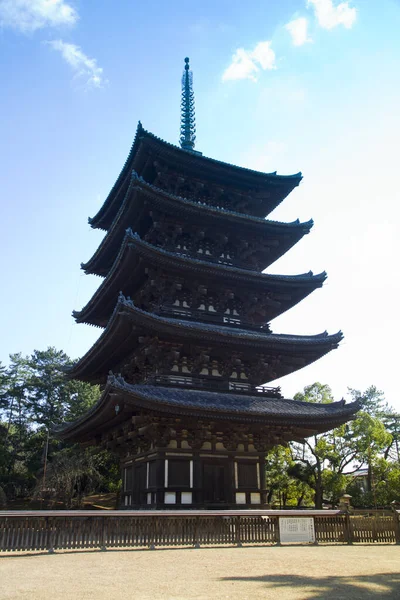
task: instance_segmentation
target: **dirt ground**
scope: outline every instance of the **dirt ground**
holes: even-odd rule
[[[79,600],[94,599],[99,600],[128,599],[143,600],[232,599],[305,600],[312,599],[341,600],[400,599],[400,546],[357,545],[353,546],[298,546],[182,549],[83,551],[58,552],[54,554],[0,554],[0,600]]]

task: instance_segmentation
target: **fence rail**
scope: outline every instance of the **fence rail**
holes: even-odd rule
[[[395,510],[391,516],[352,516],[342,511],[250,510],[246,511],[6,511],[0,511],[0,552],[15,551],[54,551],[58,549],[71,549],[135,547],[223,545],[259,544],[264,545],[279,543],[279,517],[313,517],[316,543],[400,543],[400,512]]]

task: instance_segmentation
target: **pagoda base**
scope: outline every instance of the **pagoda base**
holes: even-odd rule
[[[151,448],[144,452],[138,452],[135,456],[129,455],[122,457],[122,467],[123,487],[120,508],[133,509],[212,509],[265,508],[267,502],[265,486],[265,452],[257,452],[252,444],[248,442],[237,444],[235,450],[227,449],[222,442],[204,441],[198,449],[192,448],[186,440],[171,440],[167,446],[162,448]]]
[[[97,445],[119,455],[121,462],[123,486],[120,507],[130,509],[224,509],[261,508],[267,506],[265,482],[265,455],[276,445],[285,445],[292,440],[301,441],[306,437],[329,430],[347,421],[359,406],[356,402],[345,406],[344,401],[322,405],[318,405],[275,397],[230,394],[126,383],[123,378],[110,375],[96,408],[89,415],[64,428],[58,435],[66,439],[83,441],[89,445]]]

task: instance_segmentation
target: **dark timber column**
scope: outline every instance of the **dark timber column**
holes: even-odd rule
[[[236,505],[236,491],[235,470],[235,466],[234,455],[230,455],[228,461],[228,470],[229,484],[227,490],[227,503],[231,505]]]
[[[198,507],[203,505],[203,494],[202,492],[203,486],[202,465],[201,460],[199,455],[199,451],[195,451],[193,455],[193,505]]]
[[[122,487],[122,491],[121,496],[119,500],[119,504],[120,508],[129,508],[133,503],[133,496],[134,492],[133,487],[133,465],[132,460],[128,462],[123,464],[121,468]]]
[[[260,495],[261,505],[265,505],[267,502],[266,479],[266,465],[265,454],[261,454],[263,455],[260,455],[259,463],[260,483]]]
[[[164,506],[164,495],[165,473],[165,452],[160,453],[156,461],[156,482],[155,503],[157,508]]]

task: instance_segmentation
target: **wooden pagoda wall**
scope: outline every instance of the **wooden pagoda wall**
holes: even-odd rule
[[[164,508],[266,508],[265,455],[275,443],[284,443],[285,429],[273,430],[268,427],[251,424],[215,422],[185,418],[157,417],[143,412],[106,433],[97,443],[120,455],[123,485],[120,508],[141,509]]]
[[[205,442],[200,450],[173,448],[173,441],[168,448],[154,450],[123,460],[123,491],[121,501],[121,508],[188,507],[206,507],[210,508],[217,507],[226,508],[240,506],[245,507],[266,506],[265,473],[265,454],[254,451],[247,452],[229,451],[225,448],[212,451],[210,442]]]

